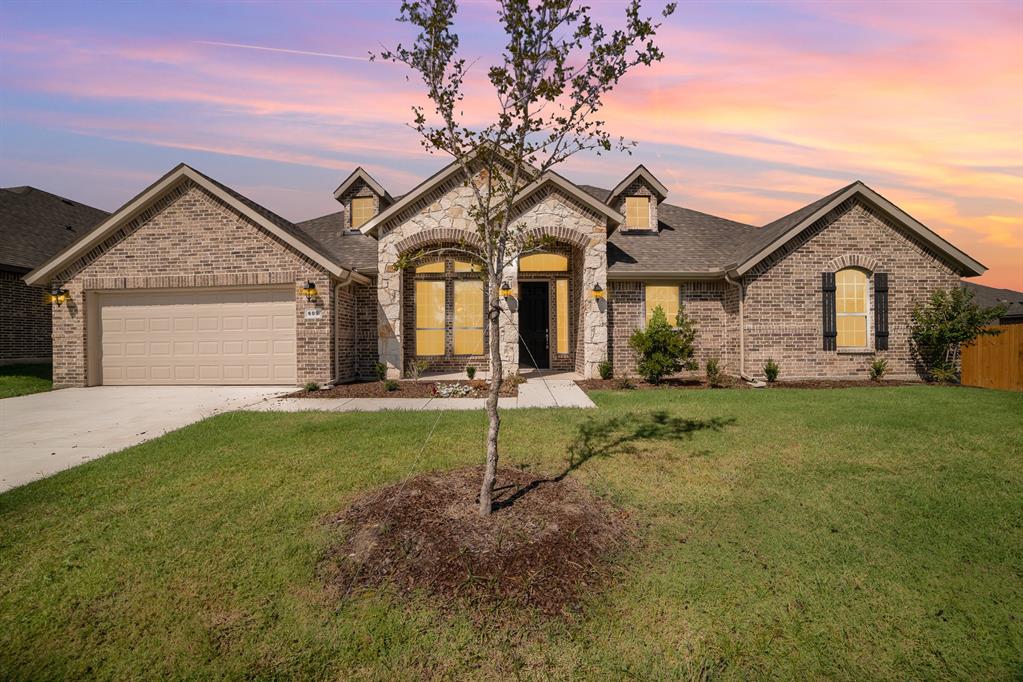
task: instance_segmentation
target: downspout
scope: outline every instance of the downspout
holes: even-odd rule
[[[724,277],[726,283],[738,289],[739,318],[739,374],[742,379],[751,382],[755,380],[745,372],[745,349],[744,326],[744,306],[745,290],[743,282],[734,280],[729,272],[726,271]]]
[[[354,274],[352,270],[347,270],[345,278],[337,283],[334,288],[334,315],[333,328],[335,348],[335,370],[331,385],[337,385],[340,380],[339,374],[340,370],[341,351],[337,336],[339,329],[339,323],[338,319],[339,311],[338,303],[341,290],[351,285]],[[353,305],[354,321],[354,327],[353,331],[356,344],[358,343],[358,305]]]

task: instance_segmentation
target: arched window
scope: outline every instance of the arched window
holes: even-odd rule
[[[855,268],[847,268],[838,271],[835,275],[835,300],[837,348],[866,348],[868,344],[868,293],[866,272]]]

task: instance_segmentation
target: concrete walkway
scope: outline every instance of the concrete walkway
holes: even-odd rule
[[[479,398],[272,398],[246,408],[251,410],[293,412],[303,411],[364,412],[392,410],[403,411],[447,410],[483,410],[486,399]],[[552,379],[534,376],[518,387],[518,397],[499,398],[499,408],[506,409],[568,407],[587,408],[597,407],[572,379],[560,378]]]
[[[122,387],[102,387],[65,389],[0,400],[0,492],[156,437],[218,413],[243,408],[288,390],[280,387],[222,387],[188,386]]]

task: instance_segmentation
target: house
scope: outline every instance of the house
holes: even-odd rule
[[[997,323],[1002,325],[1015,324],[1023,324],[1023,292],[1006,289],[994,288],[970,282],[964,282],[963,285],[974,293],[974,299],[976,303],[984,307],[1005,306],[1005,312],[998,318]]]
[[[54,374],[56,386],[108,384],[298,384],[371,378],[379,361],[391,377],[406,374],[413,360],[425,359],[433,369],[486,368],[489,339],[482,318],[488,302],[473,259],[449,247],[477,239],[466,209],[470,193],[453,162],[401,196],[395,196],[359,167],[334,191],[339,211],[295,224],[184,164],[177,166],[72,244],[24,277],[27,284],[66,291],[66,304],[53,306]],[[960,278],[982,274],[986,268],[859,181],[759,228],[670,204],[668,189],[642,164],[611,189],[578,185],[553,172],[528,177],[517,196],[514,228],[551,244],[545,252],[525,255],[502,276],[512,294],[502,300],[502,356],[506,372],[530,366],[594,376],[602,360],[609,359],[618,375],[634,372],[636,360],[627,339],[659,305],[672,317],[682,304],[698,326],[698,360],[716,356],[730,373],[757,376],[768,358],[780,363],[783,377],[865,377],[874,357],[887,358],[892,377],[917,377],[906,328],[913,304],[934,289],[959,286]],[[395,268],[405,255],[429,253],[410,267]]]
[[[49,363],[51,356],[51,307],[45,303],[49,289],[26,285],[22,277],[93,227],[100,220],[109,214],[103,211],[29,186],[0,188],[0,365],[20,363]]]

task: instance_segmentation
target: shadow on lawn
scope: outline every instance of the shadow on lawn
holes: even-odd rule
[[[515,490],[508,498],[500,499],[500,487],[493,505],[495,510],[513,505],[517,501],[541,485],[560,481],[594,457],[605,457],[631,452],[630,445],[638,441],[649,440],[670,440],[679,441],[691,438],[695,432],[707,430],[718,431],[736,422],[734,417],[697,420],[671,416],[667,412],[659,410],[646,413],[630,413],[610,419],[595,417],[589,418],[578,427],[578,433],[568,449],[569,456],[565,469],[555,476],[536,480]],[[515,486],[504,486],[504,492]]]

